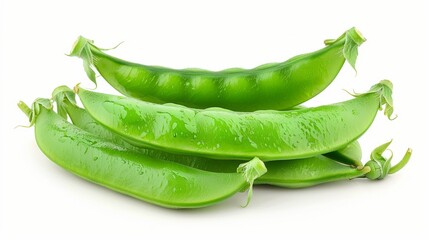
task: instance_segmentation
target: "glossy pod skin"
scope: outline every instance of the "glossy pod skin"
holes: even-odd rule
[[[212,158],[229,160],[233,159],[244,160],[250,160],[256,156],[263,161],[296,159],[309,157],[334,151],[345,147],[360,137],[370,126],[379,110],[385,104],[385,113],[389,118],[393,112],[393,104],[391,96],[393,87],[390,81],[384,80],[371,88],[367,93],[356,95],[354,99],[334,104],[304,109],[289,111],[281,111],[267,110],[248,113],[244,112],[235,112],[218,108],[211,108],[202,110],[194,109],[172,104],[154,104],[130,98],[99,93],[89,91],[76,86],[75,90],[88,113],[97,121],[111,130],[119,134],[134,145],[147,146],[174,153],[190,154]]]
[[[135,151],[140,151],[144,154],[165,160],[170,160],[192,166],[204,170],[226,172],[235,172],[238,164],[242,163],[242,161],[228,161],[228,164],[219,164],[219,162],[210,159],[189,155],[172,154],[154,149],[138,147],[127,142],[119,135],[105,127],[99,123],[87,113],[85,109],[80,108],[75,101],[75,95],[73,91],[66,86],[60,86],[55,89],[52,94],[52,98],[57,104],[58,113],[67,120],[67,114],[73,123],[73,124],[84,130],[101,137],[114,143]],[[324,154],[331,159],[343,164],[355,167],[362,166],[362,151],[358,141],[355,141],[346,147],[330,153]],[[268,168],[269,163],[265,164]],[[265,175],[270,175],[270,173],[266,173]]]
[[[333,156],[338,158],[329,158],[323,155],[308,158],[290,161],[274,161],[266,163],[267,172],[255,180],[255,184],[266,184],[288,188],[303,188],[336,181],[367,177],[372,180],[377,180],[382,179],[389,173],[393,173],[401,169],[408,161],[411,155],[411,150],[409,150],[402,161],[394,167],[390,169],[390,161],[383,158],[381,154],[386,150],[390,142],[382,145],[374,150],[371,155],[371,160],[366,163],[365,167],[361,166],[360,160],[362,155],[359,143],[356,141],[345,148],[336,152]],[[63,108],[67,113],[75,125],[85,130],[103,138],[104,140],[126,145],[132,151],[140,151],[144,154],[155,155],[160,159],[164,159],[207,171],[216,172],[235,172],[238,165],[242,163],[241,161],[222,161],[191,156],[169,154],[164,152],[136,147],[125,142],[122,138],[101,125],[97,122],[84,110],[75,105],[73,92],[69,88],[62,86],[54,90],[53,97],[57,103],[59,109]],[[348,165],[351,162],[359,162],[358,167],[352,167]]]
[[[321,156],[317,156],[308,158],[291,161],[275,161],[264,163],[267,169],[266,173],[255,180],[254,184],[265,184],[288,188],[300,188],[313,186],[334,181],[347,180],[363,176],[370,171],[370,167],[362,168],[358,168],[337,162],[339,160]],[[243,162],[238,160],[232,161],[222,161],[211,159],[192,156],[170,154],[160,151],[143,148],[138,148],[125,142],[131,151],[143,152],[145,154],[158,156],[158,158],[176,162],[185,165],[207,171],[216,172],[231,173],[236,172],[237,166]],[[85,115],[85,109],[78,109],[71,110],[70,106],[69,115],[75,125],[79,127],[85,128],[89,131],[94,131],[94,134],[101,137],[107,141],[120,142],[124,142],[121,138],[100,125],[97,129],[92,126],[97,123],[85,124],[82,120],[75,120],[79,118],[77,111],[80,110],[80,114]],[[352,156],[357,157],[361,157],[361,151],[347,152],[347,159],[352,159]],[[90,116],[86,115],[85,119],[90,120]],[[341,155],[341,151],[339,151],[338,156]],[[340,161],[345,158],[339,158]]]
[[[51,110],[50,102],[46,99],[37,99],[31,110],[21,101],[18,106],[29,116],[31,123],[35,125],[35,135],[38,146],[48,158],[63,168],[83,178],[121,193],[161,206],[171,208],[197,208],[212,205],[240,191],[244,190],[253,184],[253,180],[266,171],[264,164],[257,158],[237,168],[243,173],[217,173],[204,171],[168,161],[152,158],[106,141],[102,138],[89,133],[69,123]]]
[[[336,155],[340,158],[332,159],[322,156],[318,156],[292,161],[278,161],[265,163],[268,172],[254,180],[256,184],[266,184],[290,188],[300,188],[314,186],[319,184],[342,180],[346,180],[363,176],[370,171],[370,167],[354,167],[340,163],[338,161],[349,162],[352,158],[356,162],[360,162],[361,156],[361,150],[360,146],[357,142],[350,145],[352,146],[343,153],[340,149]],[[54,90],[53,97],[57,103],[58,109],[64,109],[72,121],[74,125],[102,138],[106,141],[110,141],[123,146],[127,148],[131,151],[135,151],[164,160],[172,161],[198,169],[214,172],[236,172],[237,167],[243,161],[222,161],[192,156],[170,154],[165,152],[133,146],[123,140],[122,138],[101,125],[97,122],[84,110],[75,105],[73,94],[69,88],[62,86]]]
[[[274,161],[266,163],[267,173],[265,174],[254,182],[258,184],[266,184],[288,188],[303,188],[336,181],[348,180],[360,177],[365,177],[365,175],[371,171],[371,167],[353,167],[339,163],[323,155],[320,155],[308,158],[289,161]]]
[[[319,184],[342,180],[347,180],[362,176],[369,172],[369,168],[358,168],[340,163],[340,162],[353,163],[360,162],[361,154],[360,145],[355,141],[350,148],[346,148],[345,153],[340,150],[334,155],[338,158],[330,158],[322,156],[318,156],[292,161],[274,161],[265,163],[268,172],[254,180],[256,184],[265,184],[290,188],[300,188],[314,186]],[[75,125],[100,136],[109,141],[117,142],[121,142],[134,151],[142,151],[146,154],[159,156],[158,158],[176,162],[185,165],[203,170],[215,172],[236,172],[237,167],[243,161],[224,161],[192,156],[171,154],[155,150],[133,146],[126,142],[103,126],[99,125],[99,128],[93,128],[97,123],[82,109],[68,105],[68,112],[71,119]],[[92,123],[86,125],[84,119]],[[355,151],[351,151],[352,147]]]
[[[95,68],[107,82],[122,94],[135,98],[156,103],[174,103],[195,108],[219,107],[237,111],[252,111],[264,109],[282,110],[290,108],[308,100],[320,93],[334,80],[346,60],[347,60],[354,69],[359,47],[366,40],[357,29],[351,28],[337,39],[325,41],[326,47],[314,52],[296,56],[284,62],[265,64],[252,69],[244,69],[234,68],[216,72],[198,69],[174,69],[162,67],[142,65],[125,61],[106,54],[103,50],[95,46],[91,40],[81,37],[76,41],[69,56],[78,56],[83,59],[84,69],[91,80],[96,84]]]

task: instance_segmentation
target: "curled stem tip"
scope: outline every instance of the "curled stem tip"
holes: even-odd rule
[[[113,47],[109,48],[97,48],[104,51],[106,51],[113,50],[120,46],[120,45],[124,43],[124,41],[123,41],[119,43]]]
[[[267,169],[264,163],[257,156],[250,161],[239,165],[237,169],[237,172],[242,174],[246,181],[249,185],[247,198],[246,203],[241,207],[245,207],[249,204],[252,197],[253,191],[253,186],[254,180],[261,176],[267,172]]]
[[[408,148],[405,154],[399,163],[398,163],[392,167],[390,169],[388,172],[389,174],[393,174],[397,172],[403,168],[409,161],[412,154],[412,149],[410,148]]]

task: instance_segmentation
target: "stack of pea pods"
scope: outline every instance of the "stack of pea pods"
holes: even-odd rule
[[[356,28],[351,28],[335,39],[325,40],[325,47],[316,51],[296,56],[284,62],[265,64],[252,69],[233,68],[215,72],[201,69],[174,69],[156,66],[149,66],[125,61],[107,54],[105,49],[97,47],[92,40],[81,37],[74,43],[70,56],[81,57],[86,75],[96,84],[96,72],[124,96],[111,95],[87,90],[77,85],[72,89],[66,86],[57,87],[50,98],[37,98],[31,107],[22,102],[17,103],[19,107],[28,117],[31,125],[35,125],[35,135],[38,146],[47,157],[63,168],[83,178],[111,189],[163,207],[174,208],[197,208],[213,205],[239,192],[248,191],[245,207],[250,201],[254,184],[267,184],[287,188],[303,188],[329,182],[359,178],[377,180],[396,172],[406,165],[411,155],[411,148],[395,166],[391,165],[391,158],[383,155],[391,142],[384,143],[373,150],[366,163],[361,163],[362,151],[357,139],[368,130],[379,111],[383,111],[387,118],[393,119],[392,83],[388,80],[383,80],[373,85],[367,92],[351,94],[351,99],[332,104],[308,108],[299,105],[319,94],[330,85],[346,62],[354,69],[359,48],[366,40]],[[75,98],[77,94],[84,108],[79,107]]]

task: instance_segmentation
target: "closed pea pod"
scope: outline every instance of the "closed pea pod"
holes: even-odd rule
[[[253,180],[267,171],[263,162],[256,158],[238,167],[239,173],[217,173],[204,171],[172,162],[153,158],[143,154],[131,151],[124,147],[106,141],[102,138],[89,133],[69,123],[54,112],[50,101],[46,99],[39,99],[34,102],[32,110],[22,102],[18,104],[20,108],[30,119],[31,125],[35,124],[35,135],[38,146],[48,158],[63,168],[83,178],[111,189],[163,207],[176,208],[194,208],[207,206],[217,203],[239,191],[249,188],[249,200]]]
[[[52,97],[57,104],[58,113],[65,118],[66,118],[67,113],[73,123],[73,124],[89,132],[120,145],[133,150],[140,151],[164,160],[171,160],[189,165],[205,165],[204,161],[211,161],[205,158],[187,155],[170,154],[166,152],[153,149],[134,146],[126,141],[119,135],[100,124],[86,112],[86,110],[81,108],[76,105],[74,92],[66,86],[61,86],[53,90]],[[330,153],[324,154],[329,158],[344,164],[354,166],[362,166],[361,157],[362,159],[362,153],[360,145],[356,140],[346,147]],[[241,162],[232,162],[227,169],[235,171],[236,166]],[[224,165],[219,166],[217,161],[211,162],[216,163],[210,168],[212,172],[216,165],[220,167],[221,171],[225,171]],[[204,166],[200,168],[207,170]],[[303,110],[303,107],[298,108]]]
[[[380,180],[384,178],[389,174],[393,174],[403,168],[408,162],[412,154],[412,150],[408,149],[403,157],[395,166],[391,167],[391,161],[392,157],[385,159],[382,155],[391,142],[388,142],[374,149],[371,154],[370,160],[363,166],[356,168],[351,168],[345,165],[339,164],[324,156],[316,156],[317,160],[312,158],[289,161],[279,161],[267,162],[266,165],[269,173],[259,178],[256,182],[259,184],[269,184],[283,187],[294,188],[300,188],[313,186],[319,184],[328,182],[358,178],[367,178],[371,180]]]
[[[162,67],[142,65],[125,61],[106,54],[103,50],[95,46],[92,41],[80,36],[74,45],[70,55],[82,58],[87,76],[96,83],[94,68],[98,71],[108,83],[124,95],[156,103],[174,103],[196,108],[219,107],[241,111],[251,111],[263,109],[273,109],[278,110],[287,109],[306,101],[318,94],[332,82],[341,69],[346,59],[354,69],[358,52],[358,47],[366,40],[357,29],[351,28],[337,39],[325,41],[326,47],[317,51],[296,56],[284,62],[265,64],[252,69],[241,69],[237,68],[220,71],[213,71],[194,69],[174,69]]]
[[[390,118],[393,112],[392,85],[390,81],[384,80],[374,86],[366,93],[358,95],[353,99],[339,103],[311,108],[288,111],[276,111],[270,110],[251,112],[234,112],[218,108],[211,108],[202,110],[187,108],[179,105],[169,104],[162,105],[145,102],[130,98],[98,93],[85,90],[77,86],[75,90],[88,113],[97,121],[128,140],[132,144],[151,147],[170,152],[192,154],[206,157],[230,160],[232,159],[249,160],[257,155],[262,161],[295,159],[309,157],[334,151],[345,147],[360,137],[371,125],[379,109],[385,104],[385,114]]]
[[[289,188],[298,188],[309,187],[324,183],[357,178],[367,177],[375,180],[374,175],[381,180],[388,172],[390,173],[389,169],[384,169],[373,166],[384,161],[382,157],[374,157],[375,155],[380,156],[386,149],[386,143],[375,149],[371,155],[371,159],[364,168],[360,162],[361,156],[361,149],[359,143],[355,142],[349,145],[351,146],[335,152],[334,157],[318,156],[308,158],[289,161],[274,161],[265,163],[267,169],[266,173],[255,180],[255,184],[266,184]],[[156,150],[136,147],[123,141],[124,140],[106,128],[102,126],[87,114],[85,110],[75,106],[71,90],[63,86],[56,89],[53,94],[59,108],[64,108],[67,112],[75,125],[99,136],[106,140],[121,144],[125,144],[131,151],[139,151],[146,155],[157,156],[158,159],[164,159],[207,171],[218,172],[235,172],[237,167],[243,161],[221,161],[193,156],[179,155],[171,154]],[[352,167],[339,162],[350,163],[350,158],[359,163],[359,167]]]

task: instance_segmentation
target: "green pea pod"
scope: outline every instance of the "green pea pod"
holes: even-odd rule
[[[408,162],[412,154],[412,150],[408,149],[401,161],[391,168],[391,160],[393,155],[386,160],[382,155],[391,142],[388,142],[378,147],[372,151],[370,159],[365,165],[355,168],[348,167],[345,165],[339,164],[326,157],[321,155],[316,157],[292,161],[279,161],[267,162],[266,166],[269,172],[254,182],[260,184],[268,184],[291,188],[299,188],[312,186],[323,183],[341,180],[360,178],[367,178],[371,180],[381,180],[389,174],[395,173],[404,167]]]
[[[372,176],[381,174],[386,175],[387,171],[383,172],[378,168],[371,165],[377,164],[373,159],[381,159],[381,154],[386,150],[385,143],[382,146],[375,149],[371,156],[371,160],[363,167],[354,168],[338,163],[330,158],[319,156],[292,161],[281,161],[267,162],[266,165],[268,172],[256,179],[255,184],[267,184],[291,188],[297,188],[308,187],[329,182],[356,178],[366,176],[371,179],[376,179]],[[73,92],[68,88],[63,86],[54,90],[53,97],[57,103],[58,108],[66,111],[75,125],[87,131],[103,138],[104,140],[126,145],[132,151],[139,151],[143,154],[156,157],[158,159],[168,160],[196,168],[214,172],[234,172],[241,161],[221,161],[210,159],[205,159],[193,156],[175,155],[150,149],[140,148],[130,145],[117,135],[101,125],[88,115],[85,110],[78,107],[74,102]],[[347,154],[361,157],[361,153],[359,144],[351,144],[351,148],[345,148],[345,154],[338,154],[338,156]],[[407,163],[402,160],[402,164],[395,165],[397,171]],[[356,153],[350,149],[360,149]],[[389,173],[394,172],[388,169]]]
[[[284,62],[265,64],[252,69],[243,69],[235,68],[216,72],[198,69],[174,69],[162,67],[142,65],[125,61],[106,54],[103,50],[94,45],[93,41],[80,36],[73,47],[69,56],[77,56],[83,60],[84,69],[91,80],[96,84],[95,69],[99,72],[108,83],[124,95],[143,100],[158,103],[174,103],[196,108],[219,107],[239,111],[253,111],[263,109],[273,109],[278,110],[290,108],[308,100],[320,93],[333,81],[346,61],[354,68],[358,54],[358,47],[366,40],[357,29],[351,28],[337,39],[325,41],[326,47],[314,52],[296,56]]]
[[[266,163],[267,172],[254,181],[257,184],[266,184],[290,188],[300,188],[314,186],[319,184],[342,180],[345,180],[363,176],[369,171],[369,167],[364,168],[360,167],[356,168],[339,163],[329,158],[322,156],[316,156],[308,158],[291,161],[275,161]],[[122,138],[101,125],[92,118],[85,110],[78,107],[74,102],[74,98],[71,97],[72,93],[71,89],[62,86],[54,90],[53,97],[57,103],[58,109],[64,109],[68,114],[74,125],[81,128],[102,138],[106,141],[110,141],[125,147],[132,151],[134,151],[163,160],[173,161],[181,164],[200,169],[213,172],[222,172],[227,173],[236,171],[237,167],[243,161],[223,161],[193,156],[171,154],[164,152],[152,149],[137,147],[125,142]],[[347,155],[351,158],[352,155],[361,157],[360,146],[357,153],[348,149],[344,155],[340,153],[336,156]]]
[[[168,152],[189,154],[212,158],[232,160],[249,160],[257,156],[263,161],[296,159],[309,157],[334,151],[345,147],[360,137],[371,125],[379,109],[385,104],[385,114],[390,118],[393,112],[391,83],[386,79],[371,88],[367,93],[356,95],[354,99],[334,104],[292,111],[279,111],[269,110],[250,112],[235,112],[219,108],[199,109],[193,109],[178,105],[170,104],[159,105],[138,100],[131,98],[93,92],[76,86],[75,90],[88,113],[96,120],[134,145],[147,146]]]
[[[381,161],[381,155],[386,149],[385,144],[380,147],[376,148],[371,155],[371,160],[363,168],[360,163],[357,168],[348,166],[337,162],[338,158],[329,158],[325,156],[318,156],[291,161],[275,161],[266,163],[267,172],[255,180],[255,184],[266,184],[289,188],[298,188],[309,187],[324,183],[343,180],[365,177],[371,179],[382,179],[388,172],[393,174],[393,171],[386,169],[384,170],[377,167],[379,162],[375,162],[376,160]],[[75,98],[71,98],[72,90],[64,86],[62,86],[54,90],[53,96],[59,108],[63,108],[69,115],[75,125],[85,130],[101,137],[107,141],[111,141],[120,144],[125,144],[132,151],[140,151],[144,154],[171,161],[207,171],[216,172],[234,172],[241,161],[222,161],[192,156],[180,155],[176,155],[150,149],[140,148],[130,145],[117,135],[101,125],[92,118],[85,110],[80,108],[73,102]],[[332,156],[337,156],[341,160],[347,155],[347,159],[352,159],[352,156],[361,158],[361,149],[359,143],[355,142]],[[403,167],[406,163],[403,159],[400,164],[396,165],[396,171]],[[376,152],[378,157],[374,157]],[[379,175],[384,175],[380,178]]]
[[[262,176],[255,181],[256,184],[266,184],[288,188],[303,188],[331,182],[349,180],[364,176],[371,171],[371,167],[353,167],[339,163],[323,155],[320,155],[308,158],[289,161],[274,161],[266,163],[267,173]]]
[[[52,94],[52,98],[57,104],[58,114],[65,118],[69,116],[73,124],[89,132],[101,137],[114,143],[136,151],[143,151],[144,154],[148,154],[157,158],[168,160],[172,159],[177,162],[195,166],[202,169],[211,171],[230,172],[234,172],[239,162],[232,162],[225,168],[226,165],[219,165],[217,161],[212,161],[199,157],[188,155],[183,155],[171,154],[162,151],[134,146],[126,141],[119,135],[111,131],[99,123],[88,114],[85,109],[78,107],[75,101],[75,95],[72,89],[71,89],[66,86],[60,86],[55,89]],[[362,151],[358,141],[355,141],[343,149],[338,150],[324,155],[338,162],[356,167],[358,166],[362,166],[361,157],[362,159]],[[203,165],[212,165],[207,168]],[[302,106],[298,109],[304,109]],[[202,165],[201,168],[197,166]]]
[[[194,208],[212,205],[238,192],[249,188],[248,203],[251,195],[251,189],[254,179],[265,173],[266,169],[263,162],[256,158],[251,161],[240,165],[237,169],[238,173],[218,173],[204,171],[186,166],[170,161],[165,161],[132,151],[126,148],[106,141],[102,138],[89,133],[69,123],[54,112],[50,101],[46,99],[38,99],[33,104],[32,110],[22,102],[17,105],[29,117],[31,125],[35,125],[35,135],[38,146],[47,157],[63,168],[83,178],[121,193],[161,206],[171,208]]]
[[[352,166],[342,164],[337,162],[346,160],[346,164],[349,164],[352,156],[357,157],[361,157],[360,148],[358,142],[353,142],[351,148],[356,148],[360,151],[352,152],[349,148],[345,148],[346,152],[342,153],[342,150],[337,151],[336,158],[330,158],[323,156],[316,156],[308,158],[291,161],[278,161],[266,162],[267,173],[255,180],[255,184],[266,184],[290,188],[298,188],[314,186],[319,184],[342,180],[346,180],[365,175],[369,170],[369,168],[354,167],[363,165],[361,164]],[[192,167],[208,171],[217,172],[235,172],[237,167],[243,161],[222,161],[194,156],[172,154],[152,149],[137,147],[126,142],[120,137],[101,125],[100,125],[87,114],[85,110],[71,105],[67,105],[67,111],[71,119],[75,125],[95,134],[115,143],[122,144],[135,151],[142,152],[151,156],[156,156],[160,159],[172,161]],[[354,163],[359,162],[355,159]]]

